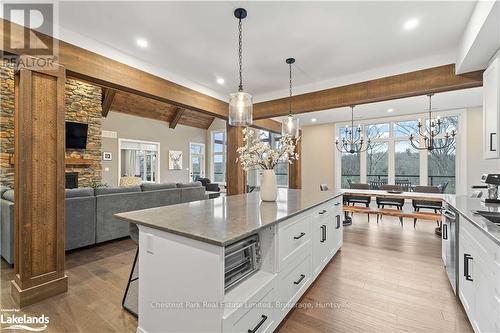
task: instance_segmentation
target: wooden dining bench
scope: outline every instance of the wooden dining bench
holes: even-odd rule
[[[375,208],[354,206],[350,206],[344,205],[343,208],[344,212],[359,213],[364,213],[369,215],[372,214],[377,214],[377,217],[381,215],[389,216],[398,217],[402,226],[403,226],[403,218],[408,218],[425,220],[436,221],[441,221],[442,217],[440,213],[422,212],[406,212],[401,210],[388,208]],[[378,223],[378,217],[377,220]],[[414,225],[415,228],[415,222]]]

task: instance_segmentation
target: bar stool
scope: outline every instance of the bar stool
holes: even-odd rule
[[[133,264],[129,277],[126,289],[123,298],[122,303],[122,307],[137,318],[138,316],[138,259],[139,247],[137,246]],[[139,239],[139,231],[137,225],[133,223],[129,223],[129,230],[131,239],[138,245]]]

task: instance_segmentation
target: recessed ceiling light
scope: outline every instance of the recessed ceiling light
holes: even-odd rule
[[[220,77],[219,76],[216,80],[217,83],[221,85],[223,85],[225,82],[224,78]]]
[[[315,122],[318,120],[315,118],[313,118],[312,117],[311,122]]]
[[[406,30],[410,30],[416,28],[419,24],[419,23],[418,19],[414,18],[408,20],[404,23],[403,28]]]
[[[389,113],[391,113],[395,110],[391,108],[387,109],[388,114]]]
[[[139,47],[144,48],[148,47],[148,42],[147,40],[142,38],[138,38],[137,40],[136,38],[136,43]]]

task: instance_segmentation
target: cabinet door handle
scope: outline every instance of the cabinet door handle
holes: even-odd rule
[[[443,223],[443,231],[442,236],[443,234],[443,240],[447,240],[448,238],[448,227],[446,223]]]
[[[303,274],[301,274],[299,279],[297,279],[299,280],[292,282],[296,285],[300,284],[305,277],[305,275]]]
[[[248,333],[253,333],[257,332],[257,331],[263,324],[267,319],[268,317],[266,315],[262,315],[262,318],[260,322],[252,329],[248,329]]]
[[[496,149],[493,149],[493,136],[497,134],[498,133],[490,133],[490,151],[496,151]]]
[[[321,225],[320,230],[321,228],[321,232],[322,240],[321,238],[320,242],[325,242],[327,238],[326,234],[326,230],[327,226],[325,225]]]
[[[469,281],[473,281],[472,277],[469,273],[469,260],[473,260],[473,257],[469,254],[464,253],[464,277]]]
[[[305,234],[306,233],[302,232],[297,236],[294,236],[294,239],[297,240],[303,237]]]
[[[340,215],[337,215],[336,218],[336,224],[337,222],[336,227],[336,229],[339,229],[341,226],[341,219]]]
[[[326,213],[327,211],[323,209],[324,210],[319,211],[318,213],[321,215]]]

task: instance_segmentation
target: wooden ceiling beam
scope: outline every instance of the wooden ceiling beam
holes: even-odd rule
[[[43,43],[52,44],[47,41],[53,41],[58,47],[58,63],[66,67],[66,75],[72,77],[117,90],[125,91],[172,104],[176,106],[191,109],[224,119],[228,119],[228,103],[159,77],[71,44],[62,41],[16,24],[4,19],[0,19],[0,40],[2,40],[1,51],[16,55],[26,54],[36,56],[36,50],[32,49],[22,50],[9,47],[13,45],[24,45],[24,35],[33,34]]]
[[[254,120],[253,123],[252,127],[259,129],[262,129],[270,131],[276,133],[281,133],[281,123],[277,121],[270,119],[262,119],[258,120]]]
[[[114,98],[116,93],[116,90],[108,88],[103,88],[102,91],[102,115],[105,119],[106,118],[108,114],[113,103]]]
[[[175,114],[175,115],[172,120],[169,124],[169,127],[173,129],[175,129],[175,128],[181,119],[183,114],[184,114],[184,109],[178,108]]]
[[[396,75],[324,90],[293,96],[292,103],[294,113],[304,113],[356,105],[365,104],[422,95],[482,86],[482,71],[478,71],[460,75],[455,75],[455,64],[451,64],[442,66]],[[263,119],[288,115],[289,97],[254,104],[253,113],[254,119]]]

